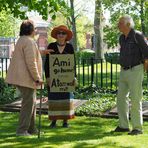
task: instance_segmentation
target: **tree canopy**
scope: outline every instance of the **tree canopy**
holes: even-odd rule
[[[132,16],[134,20],[135,24],[135,29],[142,31],[145,36],[148,36],[148,27],[146,27],[148,23],[148,1],[146,0],[114,0],[110,1],[106,0],[102,0],[102,2],[104,5],[105,9],[108,9],[110,12],[110,16],[109,25],[105,26],[104,29],[104,39],[105,41],[108,45],[108,47],[115,47],[118,43],[119,32],[117,28],[117,25],[119,17],[125,14]]]
[[[14,18],[12,14],[8,11],[4,11],[4,10],[0,12],[0,37],[16,37],[18,35],[19,29],[19,24],[20,20],[16,18]]]
[[[102,5],[104,10],[108,10],[110,13],[110,17],[109,24],[104,26],[104,23],[103,26],[104,27],[103,34],[103,38],[108,47],[115,47],[118,43],[119,32],[117,27],[117,23],[120,16],[124,14],[128,14],[132,16],[136,25],[135,28],[141,31],[147,36],[148,36],[148,27],[145,25],[148,24],[148,1],[146,0],[96,0]],[[72,25],[71,15],[74,10],[71,10],[69,5],[68,7],[68,0],[0,0],[0,12],[6,11],[13,15],[14,17],[18,17],[24,20],[27,16],[27,12],[32,10],[37,12],[41,15],[42,15],[43,19],[48,19],[48,14],[53,19],[55,19],[58,14],[57,12],[61,11],[63,15],[66,19],[67,23],[68,26],[72,28],[71,26]],[[96,12],[101,10],[103,8],[99,7],[96,7],[98,8]],[[77,12],[80,12],[75,10],[75,16],[77,19]],[[77,24],[78,24],[76,19],[77,26],[75,27],[80,28]],[[86,3],[87,0],[82,0]],[[78,40],[78,45],[79,43],[79,38]],[[79,28],[78,30],[78,31],[80,32]],[[72,0],[75,1],[76,3],[76,0]],[[4,18],[3,15],[2,18]]]
[[[61,8],[65,8],[66,10],[67,6],[64,0],[0,0],[0,13],[3,10],[7,10],[11,11],[11,12],[14,16],[15,17],[21,17],[19,18],[23,19],[27,17],[26,12],[31,11],[33,10],[38,12],[41,16],[42,14],[43,19],[48,19],[48,14],[50,14],[53,20],[56,16],[56,12],[60,10]]]

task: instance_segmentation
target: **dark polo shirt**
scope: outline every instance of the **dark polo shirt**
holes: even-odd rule
[[[131,30],[126,38],[125,35],[122,34],[119,39],[120,47],[120,65],[123,67],[131,67],[141,64],[139,63],[143,63],[144,59],[148,59],[148,46],[147,42],[144,37],[141,33],[132,29]]]

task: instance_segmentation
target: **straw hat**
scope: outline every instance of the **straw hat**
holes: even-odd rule
[[[61,25],[59,26],[58,26],[54,28],[53,29],[51,32],[51,36],[56,39],[57,39],[57,33],[61,31],[68,33],[67,34],[66,42],[67,41],[71,40],[71,39],[73,35],[72,31],[68,29],[65,25]]]

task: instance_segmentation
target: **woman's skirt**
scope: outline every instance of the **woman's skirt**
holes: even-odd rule
[[[56,120],[60,119],[65,120],[74,118],[74,101],[73,103],[74,96],[73,98],[73,93],[61,92],[58,93],[48,92],[48,107],[49,105],[48,111],[48,115],[50,120]]]

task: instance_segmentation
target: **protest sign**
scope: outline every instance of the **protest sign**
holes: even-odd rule
[[[49,58],[50,72],[50,91],[53,92],[73,92],[75,90],[74,83],[74,75],[75,71],[74,67],[74,55],[72,54],[61,54],[63,55],[55,54],[51,54]]]

